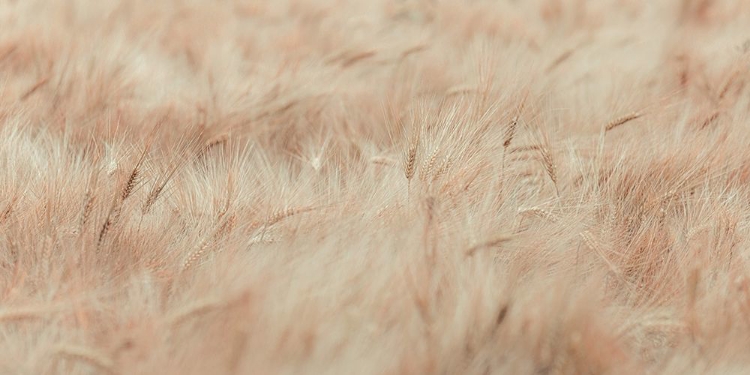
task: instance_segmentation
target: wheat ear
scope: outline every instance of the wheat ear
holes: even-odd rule
[[[142,208],[142,214],[148,213],[152,205],[157,201],[161,194],[163,190],[176,173],[180,166],[179,164],[175,164],[168,172],[164,177],[157,181],[153,188],[150,192]]]
[[[509,147],[515,135],[519,119],[524,109],[525,105],[528,96],[528,92],[522,100],[518,108],[516,115],[513,117],[506,130],[504,139],[503,146],[506,150]]]
[[[120,200],[125,201],[132,193],[137,183],[138,178],[140,173],[140,168],[148,152],[148,147],[146,147],[139,158],[127,180],[125,184],[121,193]]]
[[[557,195],[559,195],[557,175],[556,167],[553,159],[548,147],[544,146],[539,150],[542,159],[542,163],[547,174],[550,179],[554,184]]]
[[[305,207],[296,207],[288,208],[284,210],[278,212],[268,217],[265,222],[265,226],[270,226],[275,224],[289,217],[303,213],[309,212],[319,208],[315,206],[307,206]]]
[[[432,174],[438,154],[440,150],[437,146],[431,153],[429,158],[424,161],[422,168],[420,172],[420,180],[426,182],[428,177]]]
[[[610,131],[618,127],[636,119],[641,118],[642,114],[634,112],[627,115],[613,120],[608,123],[605,128],[605,132]]]
[[[530,208],[522,208],[518,210],[518,213],[522,215],[531,215],[546,219],[554,223],[558,222],[559,218],[556,215],[549,211],[538,207],[532,207]]]
[[[411,181],[416,169],[416,159],[418,148],[419,141],[419,137],[417,135],[410,143],[407,153],[404,168],[405,176],[407,181]]]
[[[115,197],[112,205],[105,221],[99,233],[97,244],[97,250],[101,247],[112,228],[119,220],[123,204],[126,199],[131,196],[137,183],[137,179],[140,173],[140,169],[149,149],[149,144],[144,149],[129,176],[125,183],[119,196]]]
[[[88,222],[96,200],[96,193],[97,173],[93,172],[90,178],[89,185],[85,194],[84,199],[84,203],[79,224],[79,232],[81,235],[84,231],[85,227]]]

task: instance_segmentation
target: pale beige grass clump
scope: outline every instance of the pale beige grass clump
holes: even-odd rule
[[[312,0],[160,1],[26,0],[0,2],[0,261],[0,374],[665,374],[746,373],[750,371],[750,115],[750,5],[743,1],[711,0],[354,1]]]

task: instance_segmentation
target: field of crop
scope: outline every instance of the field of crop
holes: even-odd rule
[[[0,0],[0,374],[747,374],[750,369],[750,0],[729,0]]]

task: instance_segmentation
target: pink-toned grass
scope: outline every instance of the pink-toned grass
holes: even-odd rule
[[[744,373],[750,371],[750,150],[750,72],[750,5],[743,1],[717,0],[345,1],[323,0],[153,1],[147,0],[0,1],[0,280],[0,374],[665,374]]]

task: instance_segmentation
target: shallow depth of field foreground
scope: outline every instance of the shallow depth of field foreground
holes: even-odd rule
[[[281,1],[143,0],[7,0],[0,5],[0,374],[741,374],[750,372],[750,62],[750,2],[730,0],[532,0],[528,1],[410,0],[285,0]]]

